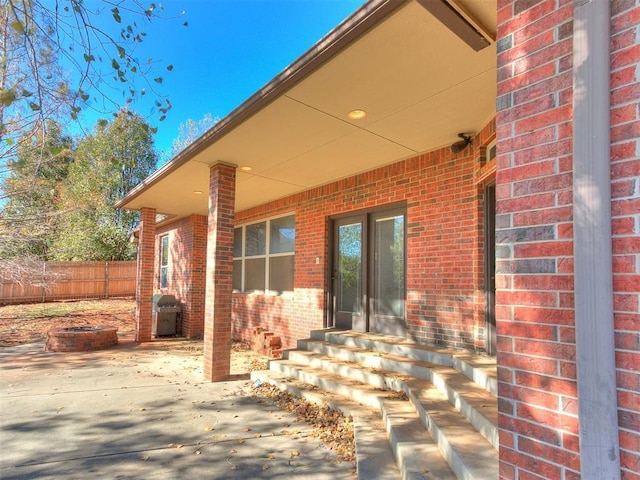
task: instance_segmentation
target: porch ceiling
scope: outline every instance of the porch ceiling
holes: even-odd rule
[[[495,42],[477,53],[414,0],[388,10],[381,22],[356,37],[354,41],[317,67],[305,77],[289,83],[285,89],[279,88],[296,75],[295,65],[272,82],[189,148],[127,195],[118,205],[130,209],[153,207],[159,212],[180,218],[194,213],[207,215],[209,166],[219,161],[252,168],[250,172],[237,171],[236,210],[242,210],[301,191],[448,145],[456,141],[458,132],[476,133],[495,115],[496,65]],[[461,0],[457,2],[491,35],[495,33],[496,0]],[[346,114],[353,109],[364,109],[368,115],[362,120],[350,120]],[[317,59],[322,52],[313,49],[307,54]]]

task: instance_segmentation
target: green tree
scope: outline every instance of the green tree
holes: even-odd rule
[[[161,63],[156,59],[139,56],[139,47],[147,36],[145,29],[152,21],[172,19],[166,14],[162,4],[148,3],[138,0],[119,1],[103,0],[0,0],[0,157],[4,159],[11,154],[16,140],[42,128],[50,118],[59,120],[68,115],[74,120],[86,106],[106,114],[120,109],[124,100],[126,105],[148,94],[155,100],[152,113],[157,113],[161,122],[171,107],[170,101],[157,90],[163,82],[163,75],[173,70],[173,65]],[[109,18],[113,23],[109,26],[104,18]]]
[[[169,18],[161,5],[137,0],[122,1],[100,0],[0,0],[0,177],[8,176],[11,180],[2,182],[0,197],[0,277],[24,284],[32,283],[42,269],[39,263],[48,258],[50,244],[58,235],[59,220],[67,212],[58,205],[60,180],[66,175],[70,145],[66,138],[58,148],[47,146],[47,140],[62,136],[59,130],[49,132],[50,125],[77,119],[81,111],[87,107],[108,114],[145,96],[153,98],[154,107],[150,114],[157,114],[161,122],[171,107],[169,101],[156,89],[163,84],[163,75],[172,70],[172,66],[135,54],[146,37],[145,30],[151,21]],[[117,235],[106,231],[101,237],[104,242]],[[122,165],[118,173],[125,176],[129,166]],[[114,23],[105,27],[104,18],[108,18]],[[63,165],[60,177],[56,177],[56,170]]]
[[[94,133],[78,142],[74,163],[70,167],[65,189],[62,196],[62,207],[67,211],[62,222],[61,231],[52,248],[52,255],[59,260],[122,260],[135,258],[135,248],[129,241],[129,232],[138,225],[137,213],[113,208],[114,202],[149,175],[155,168],[157,156],[154,150],[151,129],[143,118],[126,110],[121,110],[111,122],[103,121],[99,122]]]
[[[47,127],[26,138],[22,138],[17,144],[15,157],[8,164],[8,174],[4,176],[1,183],[4,199],[1,211],[0,234],[0,259],[7,259],[19,257],[31,257],[47,259],[51,245],[58,232],[60,215],[64,213],[59,210],[59,206],[63,183],[67,177],[72,158],[73,143],[70,137],[63,135],[61,125],[49,120]]]
[[[188,119],[180,125],[178,135],[172,142],[171,149],[167,152],[163,152],[162,159],[162,163],[165,163],[170,160],[192,144],[196,140],[220,121],[220,117],[213,117],[211,113],[206,113],[200,120],[196,121]]]
[[[24,137],[27,131],[40,129],[49,118],[60,118],[68,113],[73,120],[90,103],[93,109],[102,109],[104,113],[119,109],[123,98],[128,103],[150,92],[156,97],[155,106],[161,121],[171,106],[168,100],[160,95],[156,89],[164,81],[157,62],[138,58],[135,52],[146,36],[144,26],[154,19],[163,18],[163,7],[152,2],[145,6],[138,0],[126,2],[67,0],[0,0],[0,142],[0,149],[10,147],[16,138]],[[108,16],[114,21],[117,34],[99,26],[98,17]],[[172,71],[173,65],[164,65],[163,71]]]

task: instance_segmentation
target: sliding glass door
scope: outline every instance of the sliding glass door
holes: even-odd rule
[[[337,219],[333,223],[332,310],[334,324],[337,328],[397,335],[404,335],[406,330],[405,311],[405,286],[406,264],[405,239],[405,210],[389,210],[377,212],[369,212],[359,215]]]

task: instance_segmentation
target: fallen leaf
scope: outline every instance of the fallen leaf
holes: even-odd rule
[[[139,456],[140,460],[145,461],[149,460],[150,457],[148,455],[144,455],[140,457]]]

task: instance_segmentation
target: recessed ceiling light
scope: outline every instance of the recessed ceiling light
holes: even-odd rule
[[[192,192],[197,195],[201,195],[203,192],[199,190],[196,190]]]
[[[365,110],[359,109],[354,109],[347,113],[348,118],[349,118],[353,120],[359,120],[364,118],[367,116],[367,112]]]
[[[248,172],[252,170],[252,167],[248,166],[243,166],[239,167],[240,170],[246,172]]]

